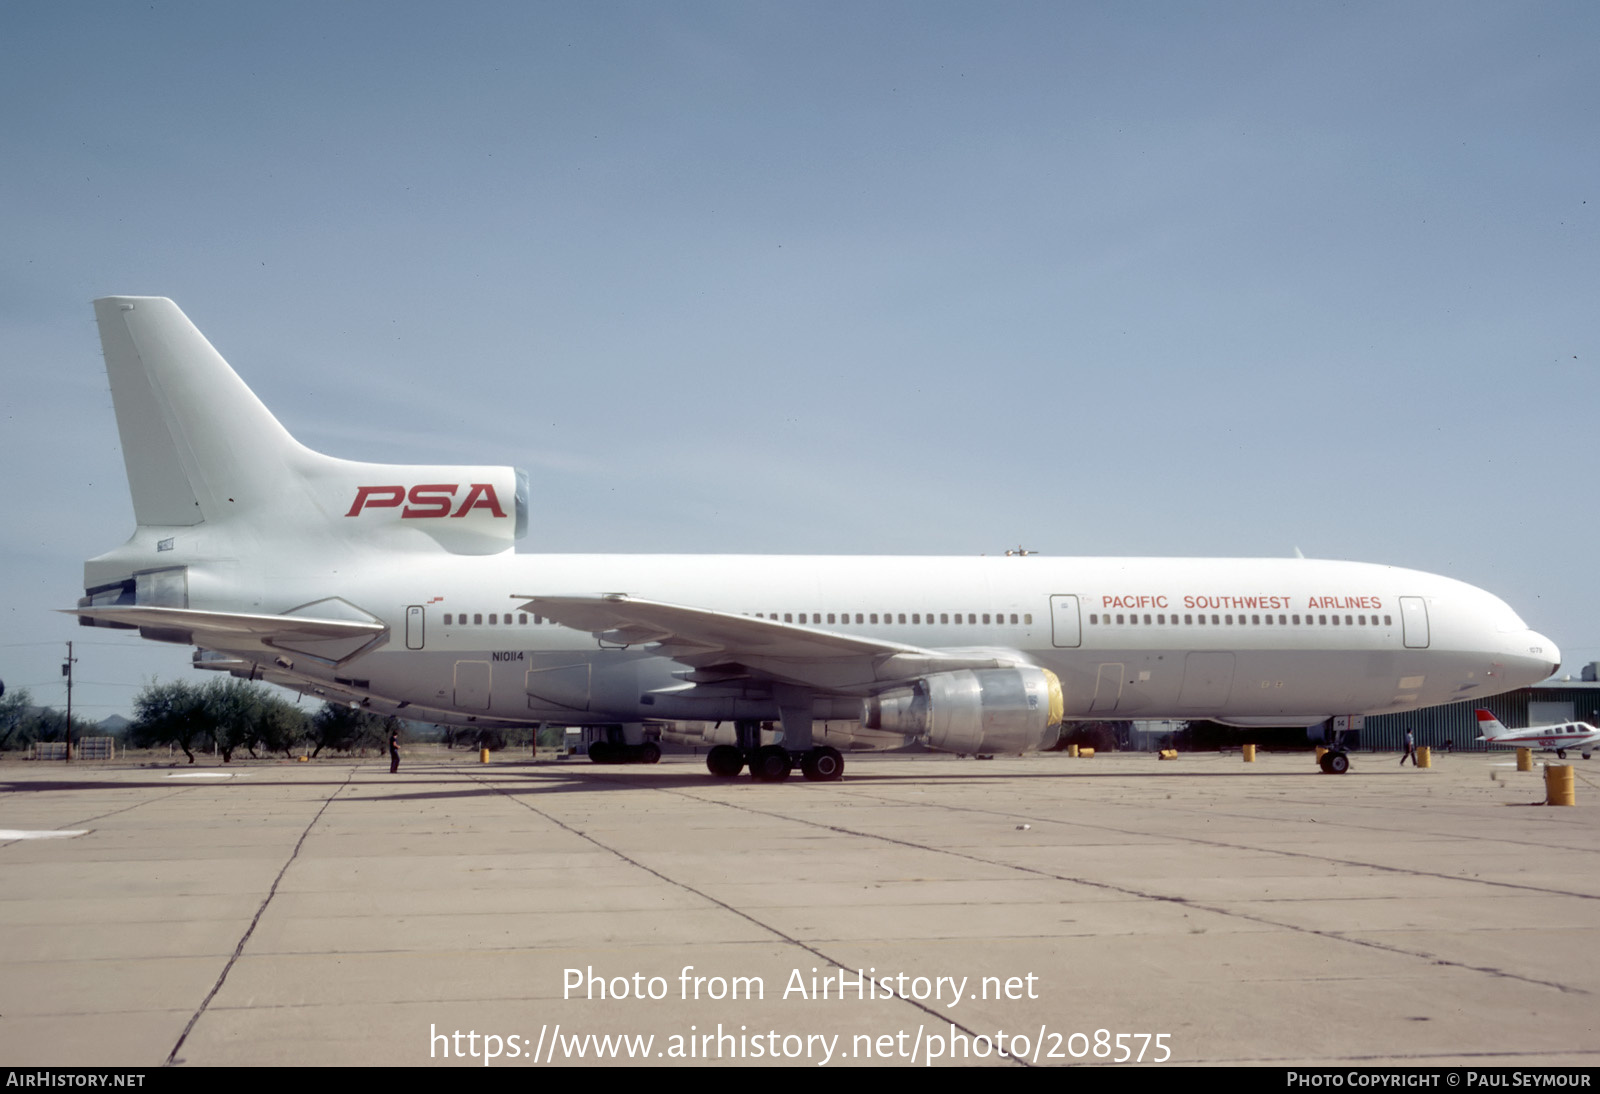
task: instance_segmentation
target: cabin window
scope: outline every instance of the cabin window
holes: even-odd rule
[[[941,624],[948,624],[949,620],[948,613],[940,613],[939,620]]]

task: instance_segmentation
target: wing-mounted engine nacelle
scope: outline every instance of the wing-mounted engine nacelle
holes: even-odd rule
[[[1050,748],[1058,741],[1064,706],[1061,684],[1053,672],[1033,666],[1001,669],[960,670],[936,674],[917,680],[911,686],[892,689],[863,701],[861,725],[921,738],[931,748],[960,753],[1018,753]]]

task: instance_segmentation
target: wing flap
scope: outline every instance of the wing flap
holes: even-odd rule
[[[889,684],[936,672],[964,668],[993,668],[1027,662],[1015,650],[933,650],[902,643],[718,611],[632,598],[621,593],[590,597],[517,596],[524,610],[543,615],[559,624],[593,633],[603,645],[656,644],[655,652],[700,670],[685,677],[690,683],[716,684],[747,676],[768,681],[797,684],[845,694],[868,694]]]

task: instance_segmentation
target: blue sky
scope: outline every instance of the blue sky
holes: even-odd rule
[[[515,463],[533,475],[534,523],[524,550],[978,554],[1020,544],[1052,554],[1290,555],[1364,559],[1444,573],[1496,591],[1561,646],[1568,667],[1600,658],[1590,487],[1600,315],[1600,8],[1588,3],[1067,4],[461,3],[7,3],[0,7],[0,455],[14,491],[1,536],[0,679],[59,704],[60,641],[79,639],[80,702],[93,717],[124,708],[148,678],[187,674],[187,651],[77,627],[50,612],[81,595],[81,560],[119,544],[133,525],[89,300],[114,292],[172,296],[302,442],[337,455],[377,461]]]

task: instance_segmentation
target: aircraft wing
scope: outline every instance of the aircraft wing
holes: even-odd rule
[[[697,669],[685,678],[696,684],[712,684],[744,677],[808,686],[849,694],[868,694],[885,686],[932,673],[965,668],[995,668],[1027,663],[1016,651],[987,649],[940,650],[724,612],[633,598],[620,593],[591,597],[518,596],[523,608],[571,628],[590,631],[602,645],[652,645],[653,651]]]

